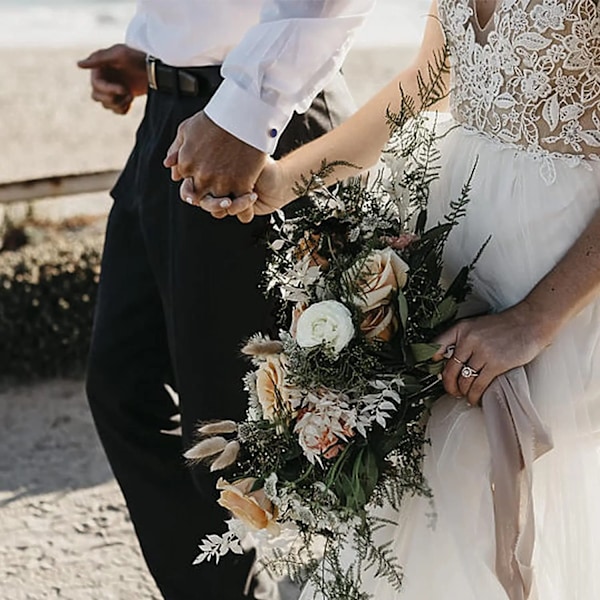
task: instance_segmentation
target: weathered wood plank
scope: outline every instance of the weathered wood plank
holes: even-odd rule
[[[110,189],[115,182],[120,172],[116,170],[62,176],[49,177],[24,181],[4,183],[0,184],[0,204],[5,204],[30,201],[44,198],[59,197],[104,191]]]

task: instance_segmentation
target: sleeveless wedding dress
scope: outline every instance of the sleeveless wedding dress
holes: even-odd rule
[[[466,216],[452,234],[446,247],[445,264],[450,278],[462,265],[470,263],[490,234],[492,238],[473,271],[474,298],[497,312],[515,304],[562,258],[600,207],[600,15],[597,0],[500,0],[488,24],[479,23],[473,0],[439,0],[439,15],[450,48],[452,67],[451,126],[441,143],[442,169],[430,199],[431,222],[441,220],[477,162]],[[600,301],[595,300],[564,328],[551,346],[526,368],[533,403],[553,438],[553,449],[533,463],[533,498],[536,535],[533,559],[533,590],[528,600],[600,600]],[[434,405],[428,428],[430,441],[424,467],[434,498],[408,498],[399,513],[385,515],[399,524],[385,531],[405,572],[403,590],[398,594],[379,578],[366,576],[365,587],[377,600],[511,600],[494,572],[496,547],[489,445],[481,409],[468,407],[466,401],[445,396]],[[305,590],[303,600],[313,599],[313,591]]]

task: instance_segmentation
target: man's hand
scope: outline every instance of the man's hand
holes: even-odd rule
[[[251,193],[259,175],[268,159],[266,154],[243,142],[211,121],[202,111],[180,124],[176,137],[170,148],[164,161],[165,167],[170,168],[172,179],[178,181],[185,179],[180,192],[181,198],[191,204],[198,205],[209,196],[218,198],[225,204],[227,197],[240,197]],[[236,215],[243,222],[248,222],[253,219],[254,211],[250,207]],[[214,216],[226,216],[227,211],[225,206],[223,212]]]
[[[145,54],[120,43],[108,48],[95,51],[91,55],[77,63],[80,68],[91,70],[92,98],[101,103],[103,107],[119,114],[127,114],[135,97],[145,94],[147,90],[147,79],[145,61]]]

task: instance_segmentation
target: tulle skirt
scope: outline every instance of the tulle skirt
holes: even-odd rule
[[[449,203],[456,198],[476,163],[466,216],[452,233],[446,248],[445,265],[449,278],[476,255],[488,237],[492,236],[473,273],[473,304],[499,311],[518,303],[565,254],[600,207],[600,163],[591,162],[574,167],[556,160],[556,182],[547,185],[540,175],[540,163],[526,153],[500,144],[456,126],[441,141],[442,167],[440,179],[435,183],[430,201],[430,220],[433,224],[449,211]],[[534,600],[600,600],[600,303],[597,299],[563,328],[554,343],[526,368],[533,402],[552,436],[554,448],[533,464],[533,496],[536,532],[534,555]],[[510,600],[495,575],[495,532],[490,473],[490,452],[481,410],[469,407],[464,400],[446,397],[435,403],[428,427],[431,443],[423,466],[434,498],[408,498],[399,514],[386,514],[398,524],[385,530],[404,569],[404,586],[400,594],[389,588],[383,579],[366,576],[365,587],[378,600]],[[305,600],[314,594],[306,591]]]

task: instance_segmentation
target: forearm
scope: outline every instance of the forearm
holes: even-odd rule
[[[302,175],[318,172],[323,160],[328,162],[343,161],[353,166],[338,166],[324,183],[329,184],[357,174],[376,164],[385,145],[389,140],[391,127],[387,117],[388,111],[397,112],[400,106],[400,85],[405,95],[413,97],[419,107],[416,79],[418,71],[411,67],[402,73],[384,88],[357,112],[340,126],[314,141],[301,147],[281,160],[280,164],[288,191],[286,202],[294,200],[292,189],[295,183],[301,180]]]
[[[248,31],[237,47],[230,51],[223,64],[222,75],[226,78],[204,111],[212,121],[238,138],[268,154],[273,154],[280,137],[294,112],[302,113],[308,109],[316,95],[339,69],[355,35],[374,5],[375,0],[312,0],[308,2],[293,0],[263,0],[260,23]]]
[[[537,324],[539,335],[549,344],[560,329],[586,306],[600,295],[600,208],[586,229],[560,262],[540,281],[520,305],[522,310],[530,315]]]
[[[428,85],[429,69],[444,52],[444,38],[437,16],[437,7],[434,1],[429,15],[421,48],[413,64],[396,77],[348,120],[334,130],[297,150],[280,161],[281,172],[285,187],[284,191],[286,203],[293,200],[292,188],[302,177],[318,171],[324,159],[328,162],[341,161],[355,165],[355,168],[340,166],[334,171],[325,183],[330,183],[351,176],[376,164],[385,145],[389,139],[391,129],[387,114],[399,111],[401,100],[401,90],[405,97],[412,98],[416,110],[427,109],[432,110],[445,108],[445,103],[433,105],[426,101],[425,107],[419,93],[418,78],[420,74]],[[434,68],[433,73],[436,78],[441,78],[442,87],[448,88],[448,73],[444,70],[439,72]]]

